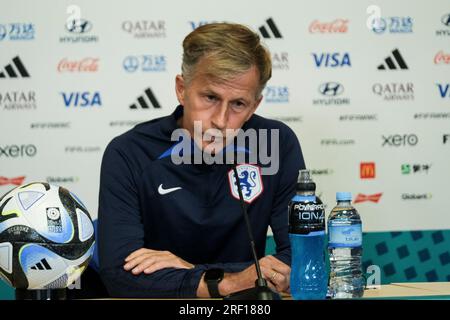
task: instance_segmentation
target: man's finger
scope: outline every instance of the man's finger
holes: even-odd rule
[[[149,257],[149,255],[145,253],[144,253],[139,256],[137,256],[127,262],[124,266],[125,270],[129,270],[133,268],[143,261]]]
[[[144,253],[148,250],[150,250],[151,249],[142,248],[140,249],[139,249],[133,252],[125,258],[126,263],[127,262]]]
[[[285,275],[289,273],[290,271],[290,267],[278,259],[273,256],[268,256],[264,258],[266,258],[270,264],[271,267],[279,272],[284,274]]]
[[[138,256],[136,256],[132,259],[127,262],[124,266],[125,270],[129,270],[135,267],[141,263],[145,260],[151,257],[162,257],[165,255],[164,254],[157,251],[152,251],[154,252],[145,252]]]
[[[150,274],[159,270],[166,268],[173,267],[177,267],[173,265],[173,264],[166,260],[162,260],[164,261],[158,261],[154,263],[150,266],[145,269],[144,272],[146,274]]]
[[[139,264],[133,268],[132,273],[136,275],[137,274],[139,274],[152,265],[161,261],[158,257],[154,256],[150,256]]]

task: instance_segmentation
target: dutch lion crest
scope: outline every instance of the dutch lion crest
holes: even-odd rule
[[[237,166],[237,171],[239,176],[240,184],[244,200],[248,203],[250,203],[258,197],[262,193],[263,189],[262,179],[261,174],[260,168],[254,165],[246,164],[242,164]],[[230,170],[228,173],[229,182],[232,195],[237,199],[239,199],[239,195],[233,170]]]

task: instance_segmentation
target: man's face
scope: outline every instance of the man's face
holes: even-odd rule
[[[228,143],[232,142],[233,135],[226,129],[231,129],[234,131],[241,128],[246,121],[252,116],[261,101],[262,97],[256,98],[257,92],[259,85],[259,72],[255,66],[251,67],[248,71],[238,75],[230,81],[222,82],[215,81],[209,77],[204,75],[205,62],[202,58],[198,64],[194,76],[188,84],[180,74],[176,78],[176,92],[179,103],[184,106],[184,112],[180,125],[184,128],[188,130],[198,146],[204,151],[208,153],[213,153],[217,152]],[[194,122],[201,121],[202,131],[202,135],[207,131],[213,135],[205,135],[204,139],[212,141],[200,141],[194,135]]]

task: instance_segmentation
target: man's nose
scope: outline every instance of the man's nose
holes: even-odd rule
[[[215,127],[216,128],[221,130],[225,129],[227,124],[228,118],[228,110],[227,103],[223,102],[220,107],[219,106],[213,116],[212,123]]]

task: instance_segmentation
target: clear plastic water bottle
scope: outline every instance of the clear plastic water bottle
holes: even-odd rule
[[[328,274],[326,270],[325,257],[325,212],[323,203],[315,194],[316,184],[311,180],[309,170],[301,170],[299,176],[297,187],[297,193],[290,202],[288,207],[289,215],[289,235],[291,247],[291,261],[290,288],[291,294],[295,300],[325,299],[327,291]]]
[[[328,220],[328,245],[330,264],[330,271],[329,294],[333,299],[359,298],[363,296],[364,288],[364,281],[361,262],[362,254],[362,224],[360,216],[357,211],[351,204],[351,193],[347,192],[337,192],[336,195],[337,204],[330,213]]]

